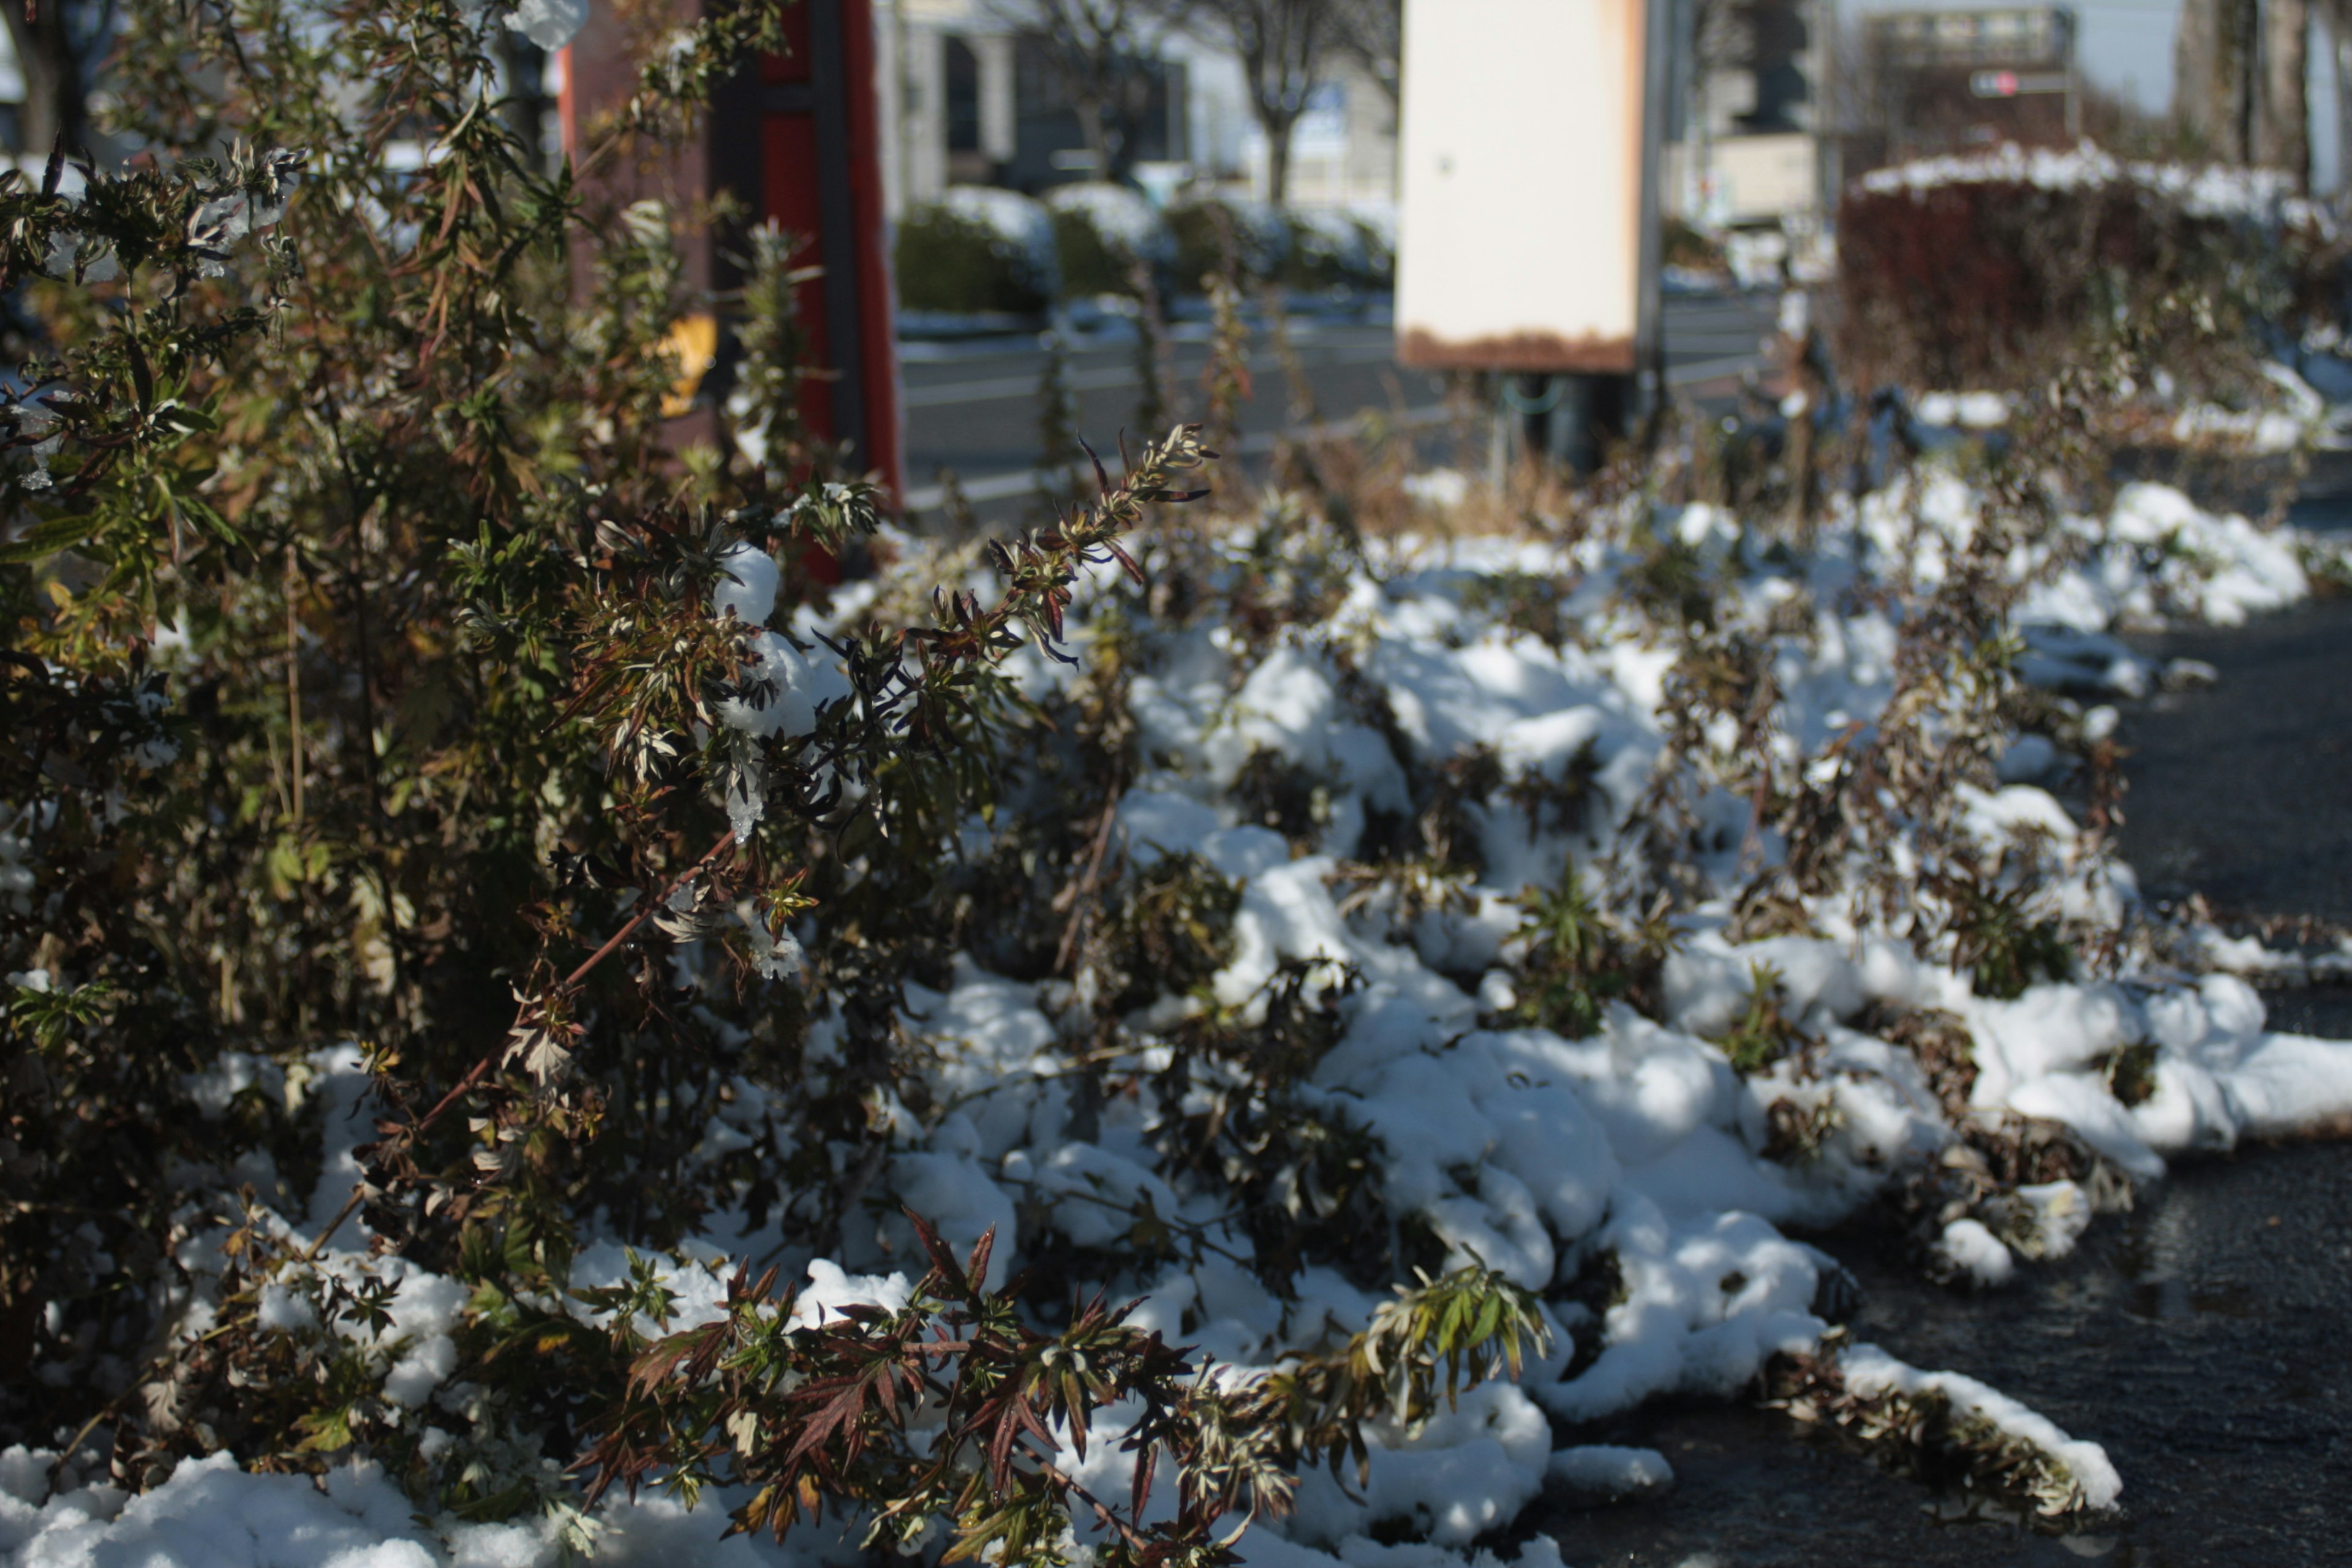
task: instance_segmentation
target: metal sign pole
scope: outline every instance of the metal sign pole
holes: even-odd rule
[[[1631,415],[1636,426],[1646,424],[1662,408],[1664,390],[1661,292],[1663,244],[1660,187],[1673,68],[1671,0],[1644,0],[1643,104],[1642,123],[1635,363]]]

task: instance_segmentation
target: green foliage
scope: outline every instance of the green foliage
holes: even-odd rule
[[[1253,1243],[1249,1265],[1271,1289],[1284,1291],[1305,1264],[1321,1261],[1367,1283],[1392,1277],[1403,1260],[1394,1257],[1394,1233],[1381,1195],[1378,1145],[1365,1130],[1323,1113],[1297,1090],[1339,1038],[1341,1005],[1360,981],[1353,969],[1309,959],[1284,962],[1259,994],[1240,1006],[1208,1008],[1169,1033],[1170,1055],[1150,1086],[1161,1110],[1159,1142],[1162,1172],[1172,1181],[1207,1182],[1242,1218]]]
[[[893,266],[901,309],[959,313],[1001,312],[1026,316],[1041,314],[1050,307],[1056,289],[1055,279],[1041,275],[1034,260],[989,225],[940,203],[915,207],[901,217],[895,230]]]
[[[737,1529],[783,1535],[832,1503],[872,1510],[865,1544],[912,1551],[940,1525],[951,1542],[942,1560],[1045,1565],[1069,1562],[1071,1519],[1085,1516],[1106,1532],[1095,1560],[1119,1564],[1213,1564],[1232,1561],[1217,1525],[1231,1512],[1286,1512],[1291,1479],[1280,1466],[1271,1429],[1159,1337],[1132,1328],[1098,1297],[1083,1303],[1056,1334],[1028,1327],[1013,1296],[984,1288],[992,1232],[960,1260],[919,1217],[914,1221],[931,1266],[899,1310],[855,1304],[795,1328],[793,1299],[772,1300],[774,1271],[755,1282],[740,1271],[730,1286],[728,1317],[705,1328],[654,1338],[635,1311],[615,1311],[612,1346],[630,1364],[626,1395],[598,1425],[591,1497],[617,1482],[633,1489],[652,1480],[689,1498],[718,1482],[755,1489],[732,1515]],[[1097,1413],[1129,1401],[1137,1409],[1119,1447],[1136,1457],[1136,1481],[1127,1496],[1100,1497],[1055,1462],[1064,1434],[1083,1460]],[[1176,1493],[1173,1515],[1146,1522],[1159,1475]]]
[[[1869,1447],[1883,1468],[1936,1485],[1969,1488],[2019,1502],[2040,1515],[2055,1518],[2085,1506],[2085,1487],[2059,1452],[2006,1427],[1947,1388],[1929,1384],[1911,1390],[1882,1384],[1862,1392],[1848,1384],[1841,1361],[1843,1331],[1833,1331],[1818,1353],[1776,1355],[1767,1368],[1765,1383],[1775,1405],[1801,1421],[1831,1423]]]
[[[1679,217],[1668,217],[1662,222],[1661,254],[1662,265],[1695,272],[1721,275],[1728,272],[1728,263],[1721,243]]]
[[[1064,333],[1056,329],[1045,334],[1046,353],[1041,372],[1037,395],[1038,470],[1043,476],[1045,502],[1057,510],[1070,505],[1080,490],[1083,446],[1076,428],[1076,406],[1070,377],[1070,351]]]
[[[1269,827],[1297,847],[1311,846],[1330,815],[1331,804],[1328,782],[1279,752],[1261,746],[1253,750],[1236,774],[1230,793],[1249,824]]]
[[[803,263],[807,244],[769,222],[750,231],[739,259],[746,279],[740,293],[740,319],[734,324],[739,356],[729,412],[734,419],[733,440],[752,466],[779,474],[796,474],[835,467],[806,425],[803,411],[813,363],[807,331],[798,314],[799,289],[821,275],[821,268]]]
[[[2352,552],[2335,542],[2314,539],[2306,535],[2298,539],[2296,546],[2299,562],[2311,584],[2315,596],[2332,598],[2352,595]]]
[[[1288,240],[1277,277],[1283,288],[1311,293],[1383,290],[1393,285],[1394,258],[1383,237],[1369,224],[1339,214],[1310,218],[1294,212],[1283,215]]]
[[[2067,980],[2074,973],[2075,955],[2055,918],[2033,918],[2026,909],[2027,892],[2023,888],[1990,888],[1974,879],[1956,879],[1951,885],[1954,904],[1947,925],[1955,967],[1969,971],[1978,994],[2012,1000],[2037,982]]]
[[[1248,363],[1249,333],[1242,307],[1242,296],[1231,249],[1222,252],[1219,269],[1203,274],[1203,286],[1211,303],[1213,329],[1203,378],[1206,393],[1204,422],[1209,436],[1221,450],[1238,450],[1240,406],[1251,397],[1252,380]]]
[[[2155,1068],[2159,1047],[2154,1040],[2143,1040],[2125,1046],[2113,1052],[2104,1066],[2108,1087],[2116,1099],[2126,1107],[2143,1103],[2156,1092],[2158,1085]]]
[[[1595,807],[1606,805],[1598,783],[1601,763],[1591,740],[1581,742],[1560,767],[1558,777],[1551,777],[1536,769],[1528,769],[1503,787],[1503,795],[1523,813],[1530,833],[1586,831],[1595,827]]]
[[[1521,947],[1514,979],[1517,999],[1508,1012],[1513,1021],[1549,1028],[1573,1039],[1597,1033],[1610,1003],[1622,1001],[1639,1005],[1654,999],[1660,971],[1672,940],[1671,929],[1656,919],[1633,927],[1601,908],[1572,866],[1558,888],[1544,893],[1532,889],[1522,899],[1527,913],[1515,942]]]
[[[1240,890],[1197,856],[1190,853],[1162,857],[1129,879],[1110,925],[1106,959],[1108,968],[1122,979],[1111,1005],[1119,1011],[1144,1005],[1161,994],[1192,994],[1230,962],[1234,952],[1233,921],[1240,904]]]
[[[1563,616],[1566,604],[1575,584],[1562,576],[1530,573],[1516,569],[1482,575],[1468,585],[1462,597],[1465,610],[1488,616],[1513,631],[1534,637],[1557,652],[1576,640],[1575,627]]]
[[[1020,699],[1002,666],[1024,648],[1060,660],[1079,577],[1108,568],[1140,586],[1135,532],[1151,509],[1189,500],[1209,456],[1192,426],[1168,431],[1034,532],[989,543],[928,596],[875,595],[814,645],[787,635],[876,530],[877,499],[808,427],[799,242],[712,213],[745,283],[721,299],[688,288],[672,212],[604,195],[596,171],[664,152],[730,59],[782,43],[772,6],[720,9],[649,57],[637,89],[555,174],[484,97],[503,19],[409,0],[315,16],[255,0],[231,36],[167,0],[133,0],[125,14],[123,127],[158,151],[136,174],[86,171],[86,195],[0,174],[0,265],[47,335],[43,358],[0,398],[0,785],[1,1162],[14,1202],[0,1225],[0,1438],[102,1437],[122,1485],[151,1484],[188,1454],[311,1473],[361,1456],[385,1465],[427,1513],[485,1521],[541,1512],[576,1544],[590,1528],[564,1466],[586,1450],[596,1486],[749,1484],[740,1525],[781,1532],[823,1508],[869,1508],[877,1544],[947,1531],[954,1556],[1065,1562],[1086,1518],[1114,1562],[1224,1563],[1236,1518],[1284,1505],[1292,1459],[1257,1384],[1219,1379],[1094,1299],[1045,1331],[1037,1289],[985,1289],[985,1255],[953,1260],[918,1220],[933,1267],[907,1308],[809,1321],[740,1268],[723,1321],[680,1335],[667,1254],[724,1206],[807,1255],[836,1250],[891,1146],[892,1106],[931,1110],[899,1009],[959,923],[1003,917],[1034,973],[1067,976],[1099,1037],[1074,1070],[1165,1101],[1163,1169],[1229,1196],[1277,1286],[1313,1258],[1385,1281],[1400,1268],[1370,1136],[1315,1109],[1302,1085],[1338,1037],[1351,973],[1292,964],[1240,1009],[1203,994],[1233,953],[1238,891],[1193,856],[1124,870],[1114,809],[1140,766],[1125,684],[1145,650],[1110,587],[1095,602],[1091,668],[1044,710]],[[720,315],[740,352],[709,446],[677,446],[679,322]],[[362,1074],[373,1127],[343,1210],[305,1242],[284,1229],[319,1182],[321,1119]],[[1158,1457],[1130,1497],[1097,1498],[1051,1462],[1063,1432],[1085,1440],[1115,1405],[1130,1449]],[[1452,1377],[1481,1373],[1514,1319],[1483,1312],[1414,1330]],[[386,1380],[425,1331],[447,1334],[458,1373],[423,1407],[389,1399]],[[587,1225],[646,1251],[623,1284],[569,1297]],[[1129,1263],[1213,1246],[1203,1226],[1143,1202]],[[428,1331],[405,1324],[398,1268],[455,1280],[467,1300]],[[1267,524],[1284,605],[1325,602],[1328,560],[1290,555]],[[1114,1010],[1176,997],[1164,1055],[1129,1051]],[[971,826],[1048,800],[990,861],[951,853]],[[715,596],[773,575],[774,612],[715,613]],[[1390,1407],[1361,1392],[1326,1426],[1341,1442]],[[1087,1263],[1044,1235],[1035,1262]],[[712,1141],[729,1116],[764,1135]]]
[[[1173,204],[1164,215],[1176,246],[1175,276],[1181,289],[1205,289],[1204,278],[1230,273],[1235,284],[1276,282],[1289,250],[1289,227],[1276,213],[1212,198]]]
[[[1118,804],[1153,767],[1127,692],[1176,627],[1213,622],[1245,658],[1334,613],[1365,562],[1345,510],[1276,493],[1228,539],[1138,536],[1149,514],[1187,500],[1213,453],[1180,426],[1110,470],[1087,462],[1060,384],[1047,401],[1073,481],[1047,523],[944,560],[929,580],[835,591],[871,557],[880,500],[802,418],[810,382],[794,237],[612,195],[602,174],[674,152],[702,93],[745,53],[781,46],[773,5],[722,6],[647,55],[636,91],[554,173],[489,99],[503,16],[412,0],[316,11],[242,0],[230,30],[213,8],[126,0],[121,129],[155,150],[133,173],[89,170],[78,205],[47,180],[0,172],[0,275],[43,335],[0,403],[0,1046],[1,1444],[101,1434],[120,1483],[147,1485],[192,1453],[311,1474],[355,1458],[383,1463],[427,1514],[583,1521],[565,1466],[588,1450],[597,1486],[751,1487],[739,1523],[780,1533],[824,1508],[871,1510],[876,1545],[908,1549],[937,1527],[961,1557],[1220,1563],[1240,1513],[1279,1509],[1295,1464],[1366,1458],[1366,1422],[1410,1427],[1543,1339],[1534,1299],[1483,1269],[1426,1275],[1343,1347],[1308,1347],[1259,1383],[1214,1373],[1094,1296],[1221,1249],[1280,1295],[1311,1265],[1381,1289],[1443,1254],[1425,1220],[1391,1214],[1380,1140],[1314,1085],[1350,1018],[1351,967],[1296,958],[1232,1001],[1240,891],[1195,855],[1127,861]],[[998,1289],[917,1222],[931,1267],[908,1304],[809,1321],[742,1267],[720,1322],[677,1333],[678,1244],[728,1213],[793,1258],[831,1257],[874,1213],[907,1129],[950,1115],[908,1000],[962,951],[1034,986],[1058,1036],[1028,1071],[1065,1081],[1074,1125],[1126,1100],[1181,1209],[1125,1195],[1105,1244],[1024,1222],[1037,1278]],[[1985,574],[2014,540],[1999,527],[1904,627],[1896,714],[1816,781],[1772,772],[1773,636],[1717,629],[1712,568],[1688,546],[1653,541],[1626,600],[1680,645],[1670,686],[1685,719],[1659,777],[1734,777],[1811,876],[1915,832],[1937,868],[1962,859],[1937,809],[2009,686]],[[1553,776],[1507,778],[1492,747],[1417,759],[1360,652],[1316,644],[1354,718],[1387,737],[1411,801],[1369,826],[1343,876],[1400,923],[1466,900],[1492,832],[1586,830],[1601,790],[1591,748]],[[1526,901],[1512,1018],[1587,1036],[1617,1002],[1656,1010],[1673,895],[1618,863]],[[1230,437],[1249,391],[1244,284],[1277,248],[1240,213],[1216,208],[1211,416]],[[388,1400],[390,1369],[419,1346],[385,1280],[412,1266],[463,1287],[445,1331],[459,1371],[427,1406]],[[1132,1413],[1174,1511],[1088,1493],[1052,1447]],[[1261,752],[1231,795],[1301,845],[1329,828],[1328,783]],[[710,314],[733,338],[733,383],[690,447],[675,419],[681,323]],[[346,1207],[313,1243],[286,1239],[320,1178],[321,1123],[362,1102],[370,1125]],[[2055,962],[2000,891],[1952,926],[1987,984]],[[1473,610],[1566,648],[1562,582],[1505,579]],[[691,288],[677,236],[706,222],[744,266],[740,292]],[[593,1236],[646,1250],[625,1282],[572,1296],[572,1258]],[[1792,1041],[1763,977],[1732,1048],[1758,1067]],[[943,265],[935,308],[1038,308]],[[1024,697],[1008,660],[1088,661],[1048,696]],[[773,611],[715,612],[713,598],[773,573]],[[1687,825],[1661,784],[1660,847]]]
[[[1711,629],[1717,619],[1717,598],[1721,589],[1697,549],[1676,537],[1653,536],[1643,541],[1638,557],[1621,574],[1619,593],[1661,626],[1676,629],[1694,626]]]
[[[1140,300],[1145,289],[1160,285],[1155,264],[1164,268],[1169,255],[1165,235],[1144,246],[1145,255],[1139,256],[1129,245],[1103,231],[1084,205],[1071,204],[1053,206],[1052,220],[1063,298],[1079,300],[1111,294]]]
[[[1783,978],[1780,971],[1769,963],[1759,961],[1750,963],[1750,987],[1747,1007],[1718,1042],[1734,1068],[1745,1074],[1759,1073],[1780,1058],[1808,1043],[1808,1037],[1783,1009]]]
[[[1461,1389],[1506,1373],[1517,1379],[1528,1352],[1547,1354],[1552,1339],[1534,1293],[1475,1263],[1436,1279],[1421,1272],[1417,1288],[1397,1287],[1394,1299],[1381,1303],[1367,1328],[1331,1351],[1293,1358],[1265,1379],[1257,1396],[1284,1436],[1287,1454],[1304,1464],[1324,1463],[1337,1479],[1351,1460],[1358,1485],[1370,1482],[1369,1452],[1361,1435],[1367,1422],[1381,1416],[1411,1431],[1436,1414],[1440,1399],[1451,1409]]]

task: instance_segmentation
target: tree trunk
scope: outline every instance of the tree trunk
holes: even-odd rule
[[[2175,114],[2195,152],[2225,163],[2244,163],[2252,157],[2253,110],[2257,97],[2252,85],[2259,0],[2185,0],[2176,39]]]
[[[2263,19],[2262,132],[2255,160],[2263,165],[2286,170],[2298,191],[2307,189],[2310,174],[2310,147],[2307,79],[2311,14],[2308,0],[2266,0]]]
[[[2211,152],[2218,142],[2212,89],[2219,39],[2219,0],[2184,0],[2177,25],[2173,113],[2186,139],[2199,151]]]
[[[19,114],[20,151],[33,159],[45,158],[61,133],[69,151],[79,147],[87,137],[87,109],[81,65],[73,50],[64,15],[67,0],[42,0],[29,24],[21,0],[0,0],[25,84],[25,100]]]
[[[2347,27],[2347,7],[2338,0],[2328,12],[2331,52],[2336,85],[2337,163],[2336,166],[2338,203],[2341,207],[2344,193],[2352,192],[2352,27]]]
[[[2261,36],[2261,0],[2222,0],[2219,9],[2221,39],[2217,53],[2217,106],[2227,130],[2222,154],[2228,162],[2242,164],[2253,162],[2259,140],[2258,121],[2261,95],[2257,85]]]
[[[1267,200],[1277,207],[1286,200],[1290,156],[1290,140],[1295,120],[1287,117],[1262,119],[1262,128],[1268,143],[1267,184]]]
[[[1073,90],[1072,97],[1083,142],[1093,162],[1091,179],[1101,182],[1114,178],[1112,149],[1109,145],[1106,115],[1100,99],[1091,90]]]

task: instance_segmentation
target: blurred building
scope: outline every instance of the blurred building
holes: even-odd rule
[[[2062,6],[2035,6],[1990,10],[1890,12],[1865,16],[1863,25],[1858,121],[1847,160],[1855,171],[1880,164],[2012,142],[2042,146],[2071,142],[2078,133],[2081,92],[2076,57],[2076,14]]]
[[[1675,68],[1672,74],[1661,195],[1664,214],[1706,228],[1779,226],[1802,231],[1816,226],[1835,177],[1828,113],[1835,28],[1829,0],[1673,0]]]
[[[1097,177],[1083,131],[1024,0],[876,0],[886,179],[893,217],[955,184],[999,185],[1034,195],[1053,184]],[[1139,63],[1149,83],[1149,100],[1137,131],[1134,174],[1146,187],[1163,189],[1196,180],[1244,194],[1264,194],[1267,158],[1238,60],[1210,37],[1180,31],[1150,43]],[[1330,79],[1319,85],[1291,141],[1290,200],[1305,205],[1359,205],[1389,202],[1394,197],[1395,106],[1378,85],[1335,60]]]

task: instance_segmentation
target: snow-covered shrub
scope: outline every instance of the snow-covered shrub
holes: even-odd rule
[[[2237,408],[2263,399],[2255,356],[2274,331],[2294,339],[2322,321],[2340,328],[2342,247],[2326,216],[2286,196],[2282,183],[2262,172],[2123,163],[2087,145],[2074,152],[2022,153],[2015,147],[1979,156],[1932,160],[1874,172],[1847,189],[1839,212],[1840,369],[1864,385],[2016,393],[2040,389],[2062,365],[2091,366],[2120,351],[2166,374],[2182,392]]]
[[[1074,1533],[1106,1530],[1105,1560],[1216,1563],[1236,1515],[1279,1513],[1301,1466],[1364,1452],[1368,1423],[1410,1430],[1548,1331],[1520,1287],[1471,1263],[1365,1312],[1387,1383],[1349,1360],[1217,1364],[1099,1293],[1056,1328],[1059,1287],[1011,1289],[1016,1259],[1071,1280],[1127,1275],[1138,1205],[1163,1216],[1148,1267],[1199,1254],[1202,1231],[1148,1150],[1091,1126],[1069,1144],[1010,1140],[971,1032],[1037,1052],[1057,1037],[1004,982],[992,1023],[943,940],[992,888],[1013,926],[1058,933],[1002,961],[1084,988],[1081,1014],[1210,987],[1237,962],[1238,891],[1204,856],[1131,876],[1103,838],[1129,756],[1118,663],[1107,657],[1066,752],[1039,744],[1026,660],[1061,658],[1101,570],[1142,578],[1137,531],[1207,463],[1192,426],[1160,435],[1081,509],[918,583],[871,581],[877,500],[803,424],[793,241],[770,229],[748,236],[735,383],[709,447],[667,448],[679,320],[719,304],[687,288],[670,212],[558,176],[481,100],[505,18],[416,4],[243,14],[234,37],[167,0],[126,8],[122,128],[157,153],[140,173],[0,178],[0,268],[65,356],[9,379],[0,553],[0,821],[7,826],[0,921],[0,1156],[11,1179],[0,1265],[6,1542],[47,1531],[47,1472],[108,1478],[64,1501],[126,1542],[194,1508],[198,1543],[289,1502],[270,1471],[336,1477],[367,1524],[308,1523],[422,1552],[415,1531],[508,1530],[551,1551],[595,1546],[605,1484],[727,1491],[700,1531],[830,1522],[911,1545],[940,1534],[1010,1564],[1066,1561]],[[1219,1075],[1237,1112],[1190,1152],[1264,1138],[1265,1159],[1206,1179],[1244,1191],[1288,1177],[1370,1191],[1361,1132],[1325,1127],[1301,1078],[1329,1048],[1341,974],[1202,1018],[1170,1068]],[[729,62],[784,42],[774,6],[726,11],[665,40],[581,167],[666,154]],[[1025,816],[1050,753],[1090,817],[1045,812],[1028,860],[992,884],[974,829]],[[791,1255],[761,1277],[709,1238],[751,1227]],[[941,1111],[982,1142],[901,1137]],[[1086,888],[1061,898],[1076,841],[1095,845]],[[982,1092],[960,1110],[931,1067]],[[1047,1207],[1024,1220],[999,1177]]]
[[[1156,208],[1140,194],[1124,186],[1105,183],[1078,183],[1054,187],[1044,198],[1052,215],[1062,289],[1072,298],[1138,293],[1135,268],[1139,264],[1152,270],[1154,287],[1166,290],[1166,275],[1176,258],[1174,237]]]
[[[1292,208],[1285,213],[1290,240],[1280,277],[1286,287],[1311,292],[1339,290],[1375,291],[1393,284],[1393,252],[1379,228],[1349,213],[1328,208]]]
[[[1282,211],[1267,204],[1240,197],[1208,196],[1174,203],[1165,216],[1176,245],[1175,272],[1178,287],[1187,292],[1202,289],[1202,279],[1225,269],[1228,251],[1244,279],[1269,282],[1277,279],[1290,253],[1291,233]]]
[[[1661,263],[1672,274],[1678,272],[1685,278],[1713,281],[1729,278],[1729,265],[1722,240],[1681,217],[1666,217],[1661,222]]]
[[[938,202],[913,208],[902,217],[896,228],[894,265],[899,304],[905,310],[963,314],[990,313],[1035,314],[1046,310],[1061,290],[1053,218],[1042,204],[1010,190],[952,186]]]
[[[2110,696],[2151,677],[2109,634],[2130,620],[2240,615],[2307,593],[2308,547],[2151,487],[2089,502],[2058,486],[2067,409],[2019,421],[2014,446],[1909,465],[1790,522],[1705,500],[1676,454],[1570,510],[1546,500],[1451,542],[1367,531],[1340,492],[1270,496],[1201,519],[1202,437],[1178,426],[1034,531],[956,550],[895,534],[803,422],[792,240],[753,236],[740,300],[698,298],[661,208],[554,179],[478,97],[501,18],[416,3],[241,14],[234,37],[171,0],[131,0],[121,112],[158,157],[82,200],[0,179],[1,261],[63,356],[9,394],[0,552],[0,1157],[11,1184],[0,1269],[0,1531],[42,1562],[193,1560],[274,1529],[393,1562],[717,1561],[724,1520],[780,1532],[803,1561],[889,1547],[1018,1563],[1217,1563],[1241,1523],[1261,1562],[1454,1561],[1515,1523],[1548,1484],[1661,1485],[1664,1465],[1551,1441],[1654,1397],[1781,1386],[1916,1461],[1924,1444],[2053,1508],[2112,1499],[2104,1455],[1975,1384],[1838,1347],[1836,1270],[1786,1233],[1888,1202],[1931,1273],[1987,1285],[2054,1255],[2168,1158],[2352,1112],[2346,1047],[2268,1032],[2256,994],[2210,964],[2212,932],[2153,919],[2109,852]],[[589,169],[669,145],[677,98],[778,33],[763,10],[719,13],[660,52]],[[666,444],[680,317],[735,307],[742,363],[706,447]],[[1237,288],[1219,279],[1213,383],[1228,423],[1246,385]],[[2088,776],[2084,819],[2003,770],[2030,740]],[[1467,482],[1427,482],[1419,520],[1472,505]],[[368,155],[423,137],[433,163]]]

